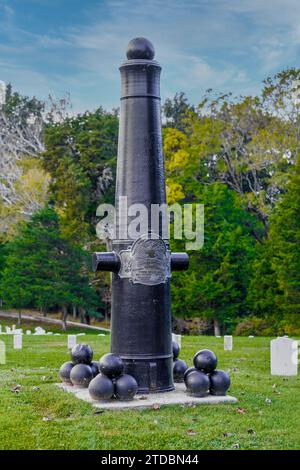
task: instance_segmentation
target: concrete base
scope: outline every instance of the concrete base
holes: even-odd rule
[[[68,392],[73,394],[78,398],[87,402],[91,403],[94,407],[105,410],[112,410],[153,408],[167,405],[193,405],[224,404],[232,404],[237,402],[237,398],[230,396],[216,396],[210,395],[200,398],[188,396],[185,390],[185,383],[175,384],[176,389],[171,392],[142,395],[136,395],[132,401],[122,401],[114,399],[103,401],[95,401],[90,396],[87,388],[80,388],[60,383],[58,387]]]

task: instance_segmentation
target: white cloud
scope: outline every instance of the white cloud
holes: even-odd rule
[[[0,9],[4,13],[0,19],[0,26],[8,41],[0,43],[0,59],[5,60],[7,66],[2,69],[0,78],[10,80],[27,93],[43,93],[48,86],[50,91],[70,91],[77,107],[81,109],[102,103],[106,106],[118,105],[119,85],[118,67],[125,57],[126,43],[133,37],[143,35],[152,40],[157,51],[157,58],[163,66],[162,89],[164,97],[180,90],[185,91],[192,100],[198,100],[205,89],[211,87],[226,91],[232,90],[236,93],[256,93],[260,81],[267,75],[289,65],[297,65],[300,41],[300,2],[296,0],[208,0],[135,0],[128,1],[110,0],[95,2],[95,8],[85,7],[84,16],[78,18],[77,24],[70,25],[67,20],[64,30],[44,31],[42,35],[21,28],[16,20],[18,13],[9,10],[8,2],[0,0]]]

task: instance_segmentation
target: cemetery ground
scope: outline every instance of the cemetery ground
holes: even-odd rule
[[[67,336],[63,334],[59,336],[23,336],[23,351],[13,351],[13,340],[11,335],[1,335],[0,339],[6,343],[7,357],[6,365],[0,365],[0,449],[161,449],[300,449],[299,413],[300,409],[300,377],[274,377],[270,376],[269,338],[234,338],[234,351],[223,351],[223,338],[205,337],[184,337],[180,357],[190,364],[194,353],[201,348],[209,348],[217,353],[220,368],[230,372],[232,383],[230,394],[239,398],[236,405],[227,405],[188,407],[174,406],[155,409],[103,412],[57,388],[59,366],[69,359],[67,348]],[[86,335],[76,340],[88,343],[92,346],[96,360],[109,350],[109,335],[101,336],[89,331]]]

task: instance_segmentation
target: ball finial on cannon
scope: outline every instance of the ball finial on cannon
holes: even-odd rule
[[[129,60],[137,59],[148,60],[153,60],[155,53],[154,47],[153,46],[151,42],[147,39],[142,37],[138,37],[131,40],[128,45],[126,53],[128,61]]]

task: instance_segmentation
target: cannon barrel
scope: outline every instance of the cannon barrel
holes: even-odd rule
[[[115,203],[116,213],[115,238],[112,242],[112,253],[95,253],[93,257],[93,270],[112,271],[112,279],[111,352],[120,355],[124,363],[124,371],[136,378],[139,393],[170,391],[174,389],[173,378],[173,363],[171,339],[170,280],[172,270],[182,270],[188,268],[188,255],[184,253],[170,253],[169,241],[165,235],[161,224],[154,225],[151,215],[151,206],[156,205],[166,205],[166,195],[161,126],[160,86],[160,66],[154,59],[154,48],[146,38],[136,38],[130,42],[127,51],[127,61],[120,66],[121,80],[121,99]],[[129,236],[128,230],[133,219],[132,215],[123,208],[124,198],[128,207],[138,204],[147,209],[147,230],[135,237]]]

